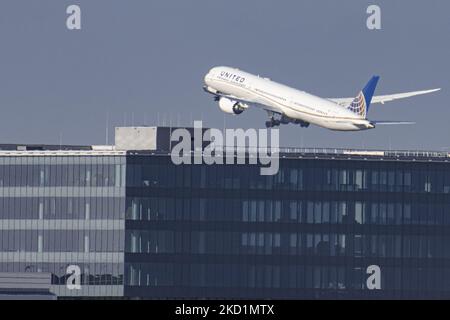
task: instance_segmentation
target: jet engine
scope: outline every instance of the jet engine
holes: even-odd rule
[[[222,96],[219,100],[219,106],[222,111],[229,114],[233,114],[238,115],[242,113],[247,107],[248,106],[240,102],[234,101],[230,99],[223,97]]]

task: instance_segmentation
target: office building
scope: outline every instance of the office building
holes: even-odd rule
[[[77,297],[148,298],[155,299],[178,298],[222,298],[267,299],[450,298],[450,186],[450,155],[446,152],[313,149],[281,148],[280,153],[280,170],[276,176],[261,176],[259,165],[173,165],[170,155],[169,128],[117,128],[116,146],[80,146],[0,145],[0,273],[51,273],[51,292],[61,298]],[[75,288],[78,272],[80,288]]]

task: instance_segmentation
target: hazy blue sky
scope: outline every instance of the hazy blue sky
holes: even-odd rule
[[[239,116],[224,115],[210,96],[201,91],[203,75],[212,67],[218,65],[234,66],[324,97],[355,96],[374,73],[382,77],[376,94],[384,94],[440,87],[444,89],[439,93],[371,107],[369,118],[376,120],[414,120],[419,124],[412,126],[382,127],[365,132],[341,133],[315,127],[304,129],[293,125],[280,127],[281,146],[339,147],[410,149],[450,149],[450,81],[449,77],[450,37],[450,0],[411,1],[311,0],[307,1],[229,0],[218,1],[204,0],[132,0],[83,0],[79,1],[45,0],[1,0],[0,5],[0,108],[0,143],[58,143],[62,132],[63,143],[82,144],[105,144],[105,119],[108,112],[110,120],[110,143],[114,126],[126,123],[157,125],[158,119],[188,125],[191,119],[203,119],[206,126],[222,128],[225,120],[227,127],[264,127],[266,113],[258,109],[248,111]],[[66,30],[66,6],[77,3],[82,8],[82,31]],[[369,4],[379,4],[382,10],[382,31],[369,31],[366,27],[366,9]]]

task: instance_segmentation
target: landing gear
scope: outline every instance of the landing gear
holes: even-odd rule
[[[276,120],[273,118],[269,119],[271,120],[265,122],[265,124],[267,128],[271,128],[276,126],[280,126],[281,122],[280,120]]]
[[[309,127],[310,123],[302,121],[299,122],[300,126],[305,128]]]
[[[275,119],[275,113],[269,113],[269,117],[270,117],[269,121],[266,121],[265,124],[267,128],[271,128],[274,127],[279,126],[282,124],[286,124],[293,123],[301,126],[306,128],[309,127],[310,123],[297,119],[293,119],[288,117],[284,115],[282,115],[280,119]]]

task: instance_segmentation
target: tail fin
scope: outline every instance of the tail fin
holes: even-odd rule
[[[380,77],[378,76],[373,76],[364,88],[347,108],[351,111],[359,115],[365,119],[368,113],[369,108],[378,82]]]

